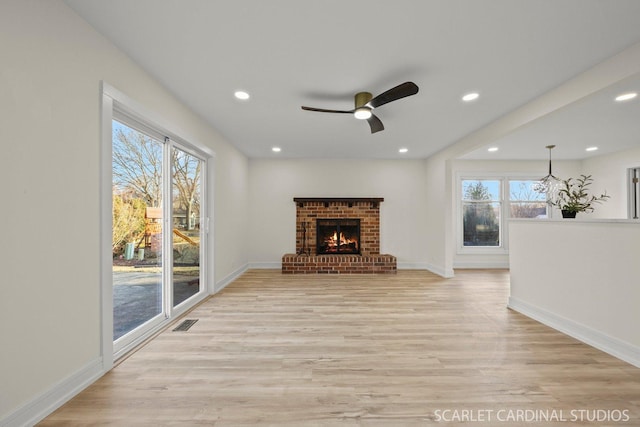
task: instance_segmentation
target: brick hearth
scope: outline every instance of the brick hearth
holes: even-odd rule
[[[294,198],[296,205],[296,254],[285,254],[282,259],[282,272],[292,274],[353,274],[376,273],[395,273],[397,269],[397,263],[395,255],[380,254],[380,216],[379,205],[383,198]],[[360,255],[316,255],[316,219],[335,219],[338,218],[360,218]]]
[[[371,255],[367,256],[353,255],[321,255],[311,256],[292,254],[285,254],[282,259],[282,273],[295,274],[353,274],[396,273],[397,269],[396,257],[391,255]]]

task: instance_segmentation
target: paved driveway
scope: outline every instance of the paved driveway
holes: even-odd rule
[[[152,272],[116,272],[113,275],[114,335],[114,340],[122,336],[160,313],[162,309],[161,286],[161,274]],[[198,292],[198,282],[194,280],[194,276],[180,275],[174,274],[174,306],[180,303]]]

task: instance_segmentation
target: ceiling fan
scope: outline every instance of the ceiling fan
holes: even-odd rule
[[[367,120],[370,126],[372,134],[384,130],[384,126],[380,119],[371,112],[376,108],[393,101],[416,94],[419,89],[415,83],[411,82],[405,82],[374,97],[368,92],[360,92],[355,95],[355,108],[352,110],[334,110],[324,109],[302,106],[302,110],[330,113],[345,113],[352,114],[358,119]]]

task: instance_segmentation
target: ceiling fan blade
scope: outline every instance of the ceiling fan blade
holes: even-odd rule
[[[316,108],[303,106],[300,108],[304,109],[302,110],[319,112],[332,113],[344,113],[353,114],[354,110],[347,111],[345,110],[333,110]]]
[[[384,130],[384,126],[380,119],[376,116],[372,114],[370,118],[367,119],[368,122],[370,126],[372,134],[380,131]]]
[[[411,82],[405,82],[376,96],[366,104],[372,108],[376,108],[387,103],[409,96],[414,95],[418,92],[419,88],[415,83]]]

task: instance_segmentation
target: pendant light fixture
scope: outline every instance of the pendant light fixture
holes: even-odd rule
[[[552,166],[551,151],[556,145],[549,145],[545,147],[549,150],[549,159],[548,174],[532,187],[535,192],[542,193],[546,193],[549,197],[556,192],[560,184],[561,180],[552,174]]]

